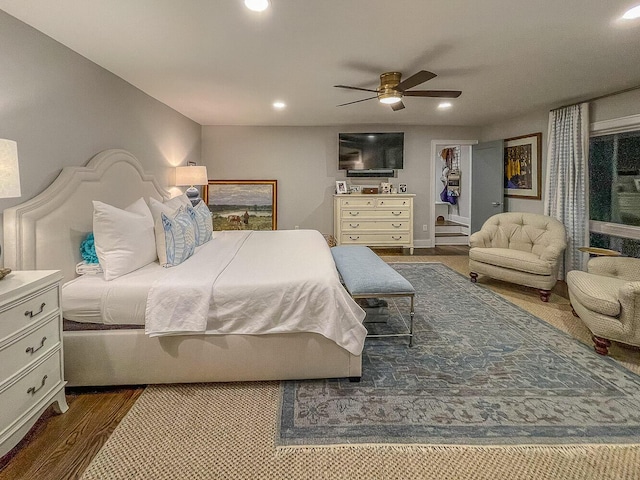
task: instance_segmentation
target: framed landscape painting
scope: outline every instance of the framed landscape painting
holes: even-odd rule
[[[542,173],[541,132],[507,139],[504,142],[504,178],[505,196],[514,198],[541,199],[541,177]]]
[[[223,230],[277,230],[277,180],[209,180],[204,189],[203,198],[213,215],[213,229],[218,231]]]

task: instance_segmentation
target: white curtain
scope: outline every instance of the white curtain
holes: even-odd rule
[[[567,229],[567,247],[564,258],[564,265],[560,268],[559,277],[564,280],[566,272],[573,270],[582,270],[586,268],[587,255],[579,251],[579,247],[589,245],[588,159],[589,137],[589,116],[588,102],[572,106],[550,111],[549,119],[546,186],[544,205],[544,213],[561,221]]]

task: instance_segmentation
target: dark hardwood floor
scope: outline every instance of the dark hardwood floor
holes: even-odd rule
[[[99,388],[88,389],[68,388],[66,392],[69,409],[65,414],[58,415],[50,408],[44,413],[22,442],[0,460],[0,480],[17,479],[57,480],[79,478],[104,443],[144,390],[143,386]],[[468,255],[468,246],[442,246],[434,248],[416,248],[413,255]],[[374,249],[380,255],[409,255],[409,251],[396,248],[382,249]]]

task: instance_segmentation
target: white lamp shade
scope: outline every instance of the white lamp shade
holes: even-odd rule
[[[206,185],[208,181],[207,171],[205,166],[188,166],[184,167],[176,167],[176,186],[183,186]]]
[[[0,139],[0,198],[12,198],[21,196],[19,168],[17,149],[17,142],[10,140]]]

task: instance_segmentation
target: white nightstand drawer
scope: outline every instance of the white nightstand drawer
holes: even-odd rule
[[[53,315],[47,322],[42,324],[35,330],[21,338],[0,348],[0,379],[7,379],[20,370],[38,359],[54,347],[60,343],[59,322],[58,315]]]
[[[23,419],[19,418],[26,413],[30,408],[54,390],[59,390],[62,381],[61,372],[61,353],[59,348],[26,375],[0,388],[0,406],[0,434],[13,423]]]
[[[59,292],[57,284],[51,288],[27,297],[16,304],[9,304],[7,309],[0,312],[2,315],[0,322],[0,341],[47,316],[59,308]]]

